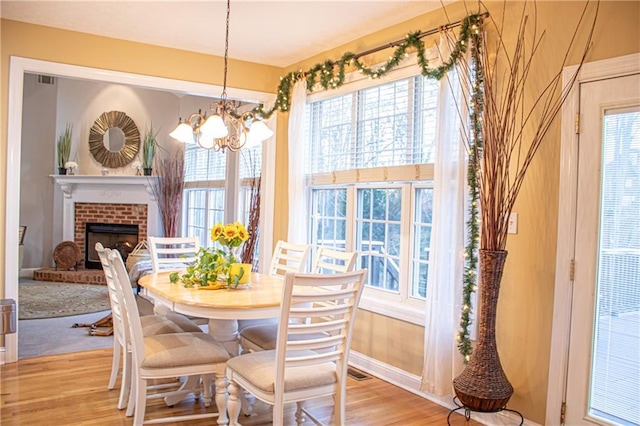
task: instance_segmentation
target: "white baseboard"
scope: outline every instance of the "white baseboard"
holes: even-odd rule
[[[33,279],[34,272],[41,268],[21,268],[19,272],[19,277],[22,278],[26,278]]]
[[[5,347],[0,347],[0,365],[5,365],[6,361],[6,351]]]
[[[420,390],[420,385],[421,381],[419,376],[412,374],[393,366],[384,363],[352,350],[349,356],[349,364],[360,370],[433,402],[446,408],[450,409],[457,408],[453,401],[453,395],[441,397]],[[498,413],[480,413],[472,412],[471,415],[474,420],[486,425],[497,426],[519,424],[520,418],[516,415],[507,411],[503,411]],[[523,425],[526,426],[540,426],[539,424],[525,419]],[[457,413],[464,414],[463,410]]]

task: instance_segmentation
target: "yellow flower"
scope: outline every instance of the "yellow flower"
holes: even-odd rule
[[[242,224],[241,227],[238,228],[238,236],[243,242],[248,240],[249,236],[249,234],[245,227]]]
[[[236,224],[227,224],[224,228],[224,236],[227,243],[231,243],[238,235],[238,228]]]
[[[221,223],[217,223],[211,230],[211,237],[212,241],[216,241],[219,237],[223,235],[224,227]]]

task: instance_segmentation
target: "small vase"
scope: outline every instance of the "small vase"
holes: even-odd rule
[[[144,176],[151,176],[152,174],[152,168],[143,168]]]
[[[58,174],[61,175],[66,175],[67,173],[67,169],[63,167],[59,167],[58,170]]]
[[[249,283],[251,276],[252,264],[244,263],[235,263],[230,265],[229,270],[229,275],[231,279],[232,287],[236,277],[241,275],[241,271],[244,271],[238,281],[238,285],[245,285]]]

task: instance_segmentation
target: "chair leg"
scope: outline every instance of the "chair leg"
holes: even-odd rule
[[[132,371],[130,380],[130,384],[129,396],[127,405],[126,416],[129,417],[133,416],[134,414],[135,407],[137,395],[137,382],[138,384],[137,372],[135,368],[132,368]]]
[[[227,412],[228,394],[228,383],[224,375],[220,374],[216,378],[215,382],[216,390],[215,400],[219,415],[218,416],[217,423],[220,425],[226,425],[228,422]]]
[[[296,403],[297,407],[295,415],[296,421],[298,426],[302,425],[305,420],[305,416],[303,407],[305,402],[306,401],[299,401]]]
[[[240,395],[243,391],[241,387],[235,382],[231,381],[228,385],[228,392],[229,394],[228,399],[227,410],[229,417],[229,426],[235,426],[239,425],[238,420],[241,408],[241,402]]]
[[[209,407],[211,405],[212,397],[212,388],[214,376],[213,374],[204,374],[201,376],[202,380],[202,399],[204,403],[205,407]]]
[[[108,389],[110,390],[114,389],[117,377],[119,371],[119,367],[121,352],[121,347],[117,339],[114,335],[113,343],[114,342],[113,346],[113,350],[112,365],[110,377],[108,385]]]
[[[345,416],[346,416],[345,411],[345,394],[344,389],[339,389],[337,393],[334,396],[334,418],[335,424],[339,425],[344,424]]]
[[[136,399],[135,400],[135,409],[134,420],[133,422],[134,426],[140,426],[144,423],[144,419],[146,410],[146,391],[147,383],[146,379],[142,379],[137,377],[135,388]]]
[[[120,394],[118,402],[118,409],[123,410],[127,405],[127,401],[130,393],[132,380],[131,374],[132,370],[132,356],[129,351],[125,351],[123,355],[123,361],[122,380],[120,390]]]

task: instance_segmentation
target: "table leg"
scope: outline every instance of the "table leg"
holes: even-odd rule
[[[213,336],[216,340],[222,344],[232,357],[239,355],[239,345],[238,322],[237,320],[229,320],[209,319],[209,334]]]

